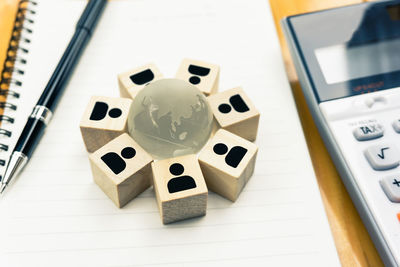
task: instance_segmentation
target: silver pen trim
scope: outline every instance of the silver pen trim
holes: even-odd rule
[[[13,152],[8,163],[5,174],[4,175],[1,182],[0,193],[4,193],[3,192],[13,178],[19,174],[19,173],[23,168],[27,162],[28,161],[28,157],[24,154],[22,152],[16,151],[17,152]]]
[[[31,112],[30,118],[38,119],[40,120],[47,126],[51,119],[53,114],[51,110],[44,106],[40,105],[36,105],[33,109],[32,114]]]

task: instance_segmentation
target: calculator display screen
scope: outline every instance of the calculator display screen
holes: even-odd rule
[[[400,70],[400,38],[370,43],[359,45],[340,44],[316,49],[315,54],[320,68],[327,84],[333,84],[351,80]]]
[[[319,102],[329,101],[342,98],[400,87],[400,9],[399,0],[394,1],[379,1],[366,3],[289,17],[288,24],[289,33],[293,36],[292,46],[297,49],[300,62],[297,68],[302,68],[300,74],[308,78],[306,86],[311,86]]]

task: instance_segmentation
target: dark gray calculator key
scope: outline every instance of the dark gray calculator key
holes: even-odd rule
[[[399,119],[395,121],[394,121],[392,125],[394,129],[397,133],[400,133],[400,119]]]
[[[398,176],[391,176],[384,178],[381,181],[380,179],[380,184],[383,190],[389,199],[389,200],[393,202],[400,203],[400,175],[396,175]]]
[[[375,139],[383,136],[384,132],[383,126],[377,123],[375,124],[371,124],[361,125],[354,129],[353,132],[354,137],[359,141],[365,141]]]
[[[394,168],[398,166],[400,158],[400,153],[398,149],[392,144],[379,144],[381,145],[376,145],[368,147],[364,152],[367,159],[372,168],[376,170],[386,170]]]

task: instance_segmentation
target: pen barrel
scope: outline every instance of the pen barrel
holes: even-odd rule
[[[93,30],[107,1],[105,0],[90,0],[79,20],[74,34],[44,90],[37,103],[22,132],[16,144],[12,153],[5,172],[2,178],[0,188],[0,194],[4,191],[8,184],[21,170],[31,156],[39,142],[52,115],[52,112],[57,104],[78,61],[78,60],[89,40]]]
[[[82,28],[83,28],[87,29],[90,33],[91,34],[101,15],[104,8],[107,2],[107,0],[90,0],[87,5],[83,13],[76,26],[77,29]]]
[[[18,140],[14,149],[14,151],[17,151],[22,153],[29,158],[30,158],[34,150],[39,142],[41,138],[44,133],[46,126],[45,122],[39,119],[30,117],[27,122]]]
[[[45,106],[52,111],[53,111],[59,100],[62,94],[63,89],[65,88],[73,70],[76,65],[81,54],[89,39],[90,35],[84,28],[82,30],[75,32],[68,46],[43,92],[37,103],[37,105]]]

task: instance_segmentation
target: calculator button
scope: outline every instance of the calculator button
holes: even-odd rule
[[[375,139],[383,136],[384,132],[384,131],[383,127],[379,124],[369,124],[367,125],[362,125],[354,129],[353,132],[354,137],[359,141],[363,141]]]
[[[375,145],[370,147],[366,149],[364,153],[368,161],[374,170],[385,170],[394,168],[398,166],[399,164],[400,154],[398,150],[395,146],[387,144],[383,144],[381,145]]]
[[[400,201],[400,175],[396,176],[390,176],[380,180],[380,184],[383,190],[389,199],[390,201],[399,203]]]
[[[397,133],[400,133],[400,120],[395,120],[397,121],[394,121],[392,125],[394,129]]]
[[[387,102],[386,98],[381,96],[376,96],[374,97],[370,97],[366,98],[364,102],[365,104],[368,108],[372,108],[374,105],[379,104],[386,104]]]

